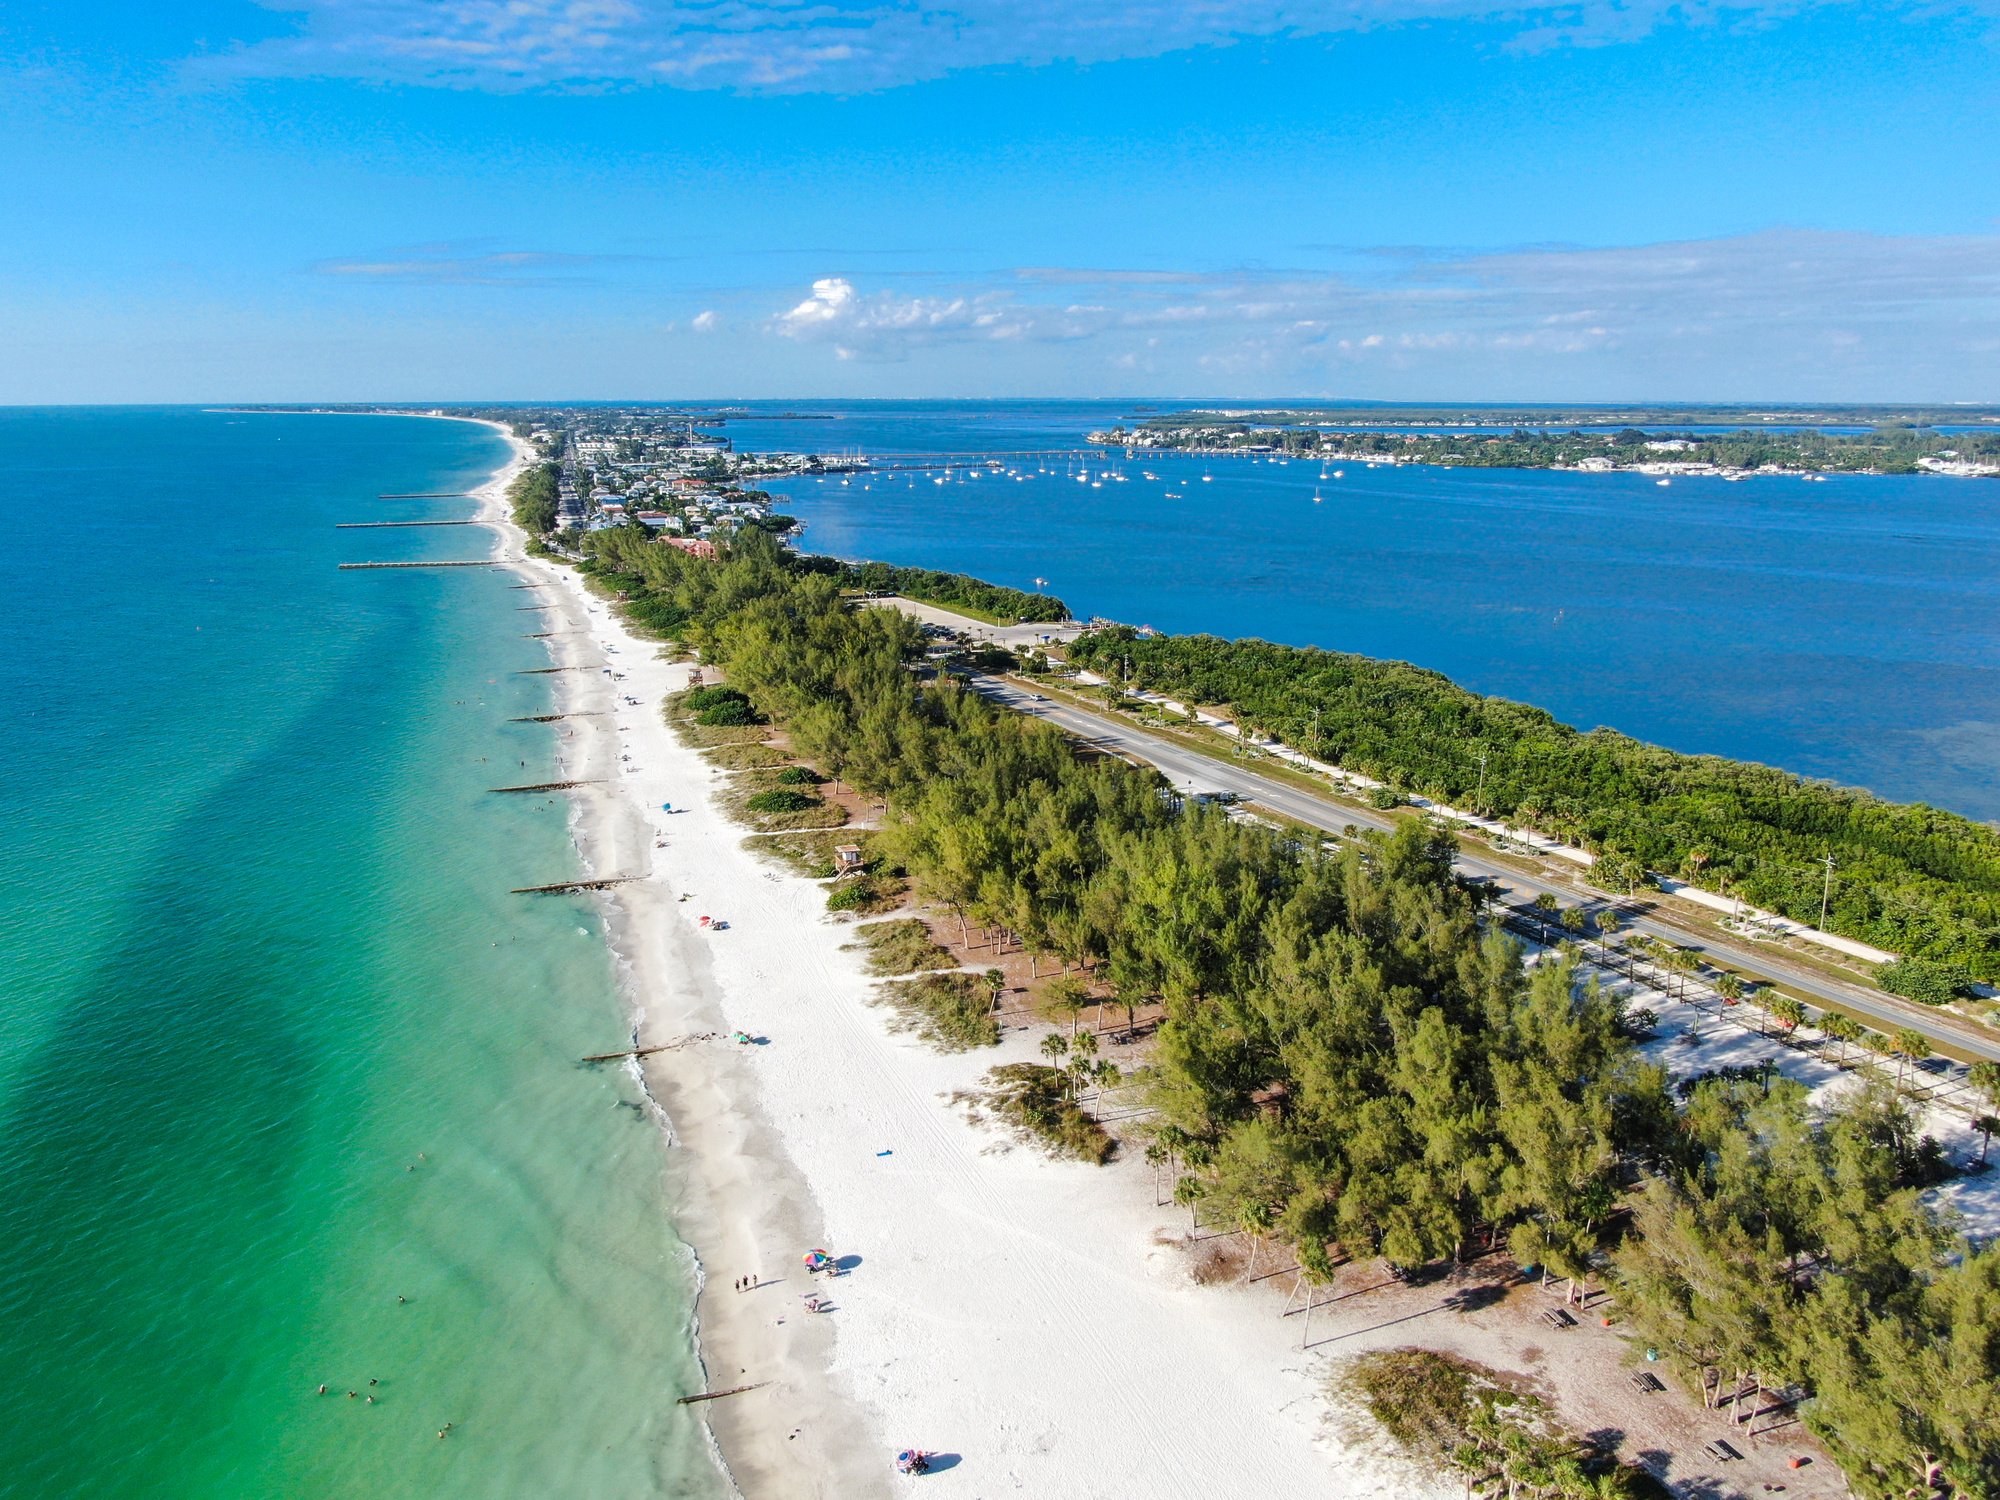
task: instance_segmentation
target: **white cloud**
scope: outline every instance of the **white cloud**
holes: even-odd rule
[[[714,310],[704,310],[691,320],[691,328],[698,333],[710,333],[719,328],[721,319]]]
[[[1213,371],[1293,383],[1321,377],[1435,371],[1460,391],[1503,374],[1510,390],[1536,370],[1549,390],[1571,389],[1584,372],[1643,395],[1726,389],[1746,397],[1799,393],[1990,400],[2000,392],[2000,236],[1882,236],[1791,229],[1709,240],[1612,247],[1557,247],[1456,253],[1383,252],[1344,274],[1258,271],[1149,273],[1140,277],[1074,271],[1057,287],[1047,275],[1005,275],[991,284],[939,286],[920,294],[867,290],[838,275],[819,279],[807,299],[767,320],[766,328],[792,339],[831,345],[842,359],[906,360],[951,347],[1080,344],[1111,366]],[[1094,277],[1090,300],[1057,300],[1056,294]]]
[[[243,74],[340,77],[487,89],[583,89],[657,84],[754,92],[869,91],[981,67],[1146,57],[1254,38],[1327,35],[1438,21],[1489,23],[1525,47],[1629,41],[1667,25],[1755,24],[1813,9],[1862,6],[1864,0],[1468,0],[960,0],[946,8],[894,0],[305,0],[261,0],[269,8],[298,16],[296,32],[205,57],[195,67]],[[1872,8],[1919,14],[1996,14],[2000,0],[1872,0]]]
[[[540,251],[467,251],[448,245],[427,245],[392,251],[373,258],[338,258],[321,261],[312,268],[319,275],[357,281],[498,286],[530,286],[589,280],[587,268],[609,261],[624,260],[631,257],[574,254]]]

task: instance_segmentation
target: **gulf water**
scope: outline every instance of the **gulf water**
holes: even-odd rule
[[[968,572],[1025,589],[1041,578],[1077,612],[1178,632],[1206,631],[1409,660],[1480,690],[1535,704],[1582,728],[1602,725],[1681,750],[1750,759],[1991,820],[2000,817],[2000,482],[1931,476],[1725,479],[1527,471],[1331,465],[1180,456],[1140,452],[1130,459],[1024,465],[1024,478],[916,475],[778,483],[788,509],[806,521],[805,549]],[[1156,410],[1119,402],[869,403],[758,405],[720,429],[741,449],[979,452],[1077,446],[1087,431]]]
[[[489,429],[433,420],[126,410],[0,412],[11,590],[0,624],[0,868],[0,1362],[9,1386],[0,1435],[0,1494],[45,1497],[704,1497],[724,1489],[700,1433],[673,1396],[695,1388],[689,1255],[672,1235],[669,1153],[630,1079],[577,1059],[619,1044],[628,1029],[599,925],[584,903],[507,895],[577,868],[562,805],[484,791],[552,768],[551,727],[505,722],[549,708],[549,678],[514,674],[545,662],[511,575],[494,570],[337,573],[337,560],[483,555],[487,534],[453,529],[337,533],[334,522],[464,514],[470,501],[377,501],[378,492],[467,490],[505,458]]]

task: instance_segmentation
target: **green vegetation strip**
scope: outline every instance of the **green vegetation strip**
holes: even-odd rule
[[[713,564],[612,531],[590,537],[597,569],[635,597],[666,599],[688,614],[687,636],[813,765],[887,806],[870,852],[906,872],[920,895],[966,921],[1010,932],[1028,952],[1085,967],[1095,988],[1161,1016],[1145,1085],[1159,1148],[1176,1170],[1176,1197],[1207,1222],[1281,1237],[1310,1279],[1330,1278],[1336,1257],[1381,1256],[1405,1266],[1452,1260],[1485,1243],[1504,1244],[1519,1264],[1576,1280],[1609,1280],[1623,1324],[1695,1388],[1717,1366],[1806,1392],[1800,1411],[1871,1500],[1913,1487],[1985,1496],[2000,1465],[2000,1246],[1970,1246],[1928,1192],[1941,1165],[1906,1103],[1882,1086],[1809,1105],[1805,1088],[1780,1078],[1708,1077],[1681,1094],[1639,1052],[1618,1000],[1584,981],[1571,954],[1557,950],[1526,971],[1516,942],[1482,923],[1478,897],[1454,875],[1455,840],[1415,818],[1331,852],[1169,797],[1157,773],[1078,753],[1054,726],[997,708],[956,682],[919,679],[923,634],[896,611],[848,609],[838,579],[801,566],[760,534],[743,535]],[[884,985],[884,999],[936,1045],[967,1048],[997,1041],[992,980],[958,972]],[[1378,702],[1381,731],[1356,707],[1337,734],[1401,733],[1399,702]],[[1532,784],[1532,757],[1507,768]]]
[[[1471,693],[1432,671],[1353,655],[1204,636],[1147,637],[1121,628],[1087,634],[1068,648],[1072,663],[1104,673],[1129,659],[1133,685],[1187,701],[1232,704],[1241,720],[1311,754],[1397,787],[1559,835],[1599,854],[1598,882],[1636,885],[1646,869],[1668,871],[1818,926],[1829,852],[1836,862],[1826,925],[1833,931],[1981,978],[2000,978],[2000,830],[1921,805],[1898,804],[1758,765],[1674,752],[1601,729],[1582,734],[1537,708]]]

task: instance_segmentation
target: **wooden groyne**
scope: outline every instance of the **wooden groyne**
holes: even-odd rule
[[[514,675],[543,675],[580,670],[593,670],[589,667],[577,665],[567,665],[536,669],[521,669]]]
[[[606,889],[642,878],[629,876],[588,879],[580,879],[549,884],[515,888],[511,888],[510,894],[568,893],[596,891]]]
[[[500,559],[482,560],[428,561],[370,561],[338,564],[340,570],[393,569],[460,568],[489,568],[503,565]]]
[[[577,631],[559,631],[557,632],[545,632],[526,634],[521,638],[530,639],[547,639],[579,635],[585,633]]]
[[[335,529],[374,529],[471,526],[485,524],[475,520],[425,520],[423,521],[397,521],[362,523],[335,523]]]
[[[581,1061],[585,1063],[598,1063],[641,1058],[660,1053],[678,1050],[690,1044],[721,1040],[721,1033],[709,1032],[682,1036],[668,1042],[640,1047],[633,1047],[614,1052],[584,1056]]]
[[[377,498],[386,500],[395,499],[430,498],[472,498],[475,492],[404,492],[379,494]]]
[[[687,1405],[719,1399],[760,1389],[769,1382],[760,1382],[749,1385],[679,1397],[676,1404]]]
[[[602,784],[602,780],[567,780],[538,784],[529,784],[488,788],[489,792],[498,793],[539,793],[565,790]]]
[[[573,713],[560,713],[541,715],[512,717],[505,722],[518,722],[547,723],[582,717],[598,717],[605,716],[604,711],[581,711]]]
[[[535,583],[520,585],[513,585],[509,588],[516,590],[539,590],[549,586],[545,584]]]

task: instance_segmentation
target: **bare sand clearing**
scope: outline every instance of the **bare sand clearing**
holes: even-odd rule
[[[676,1224],[704,1266],[698,1332],[711,1388],[760,1388],[687,1411],[711,1426],[738,1487],[752,1498],[897,1493],[893,1451],[913,1445],[942,1455],[926,1494],[1100,1497],[1242,1494],[1425,1497],[1434,1487],[1337,1436],[1322,1395],[1324,1355],[1300,1353],[1300,1326],[1269,1288],[1197,1287],[1189,1273],[1183,1209],[1155,1206],[1150,1169],[1134,1158],[1104,1169],[1049,1161],[952,1102],[996,1063],[1032,1056],[1033,1035],[1014,1031],[1002,1048],[945,1056],[891,1030],[843,923],[826,914],[823,889],[752,854],[714,799],[723,776],[668,731],[659,704],[688,674],[629,633],[569,569],[530,558],[521,571],[549,587],[551,639],[566,713],[604,713],[561,724],[564,775],[607,782],[577,795],[576,834],[592,874],[644,876],[614,892],[614,946],[643,1044],[741,1028],[762,1043],[701,1042],[646,1059],[643,1072],[675,1142]],[[832,1300],[832,1312],[806,1313],[803,1252],[819,1246],[843,1260],[848,1273],[810,1286]],[[520,458],[482,491],[484,513],[519,548],[500,497]],[[755,1292],[732,1289],[743,1274],[764,1278]]]

